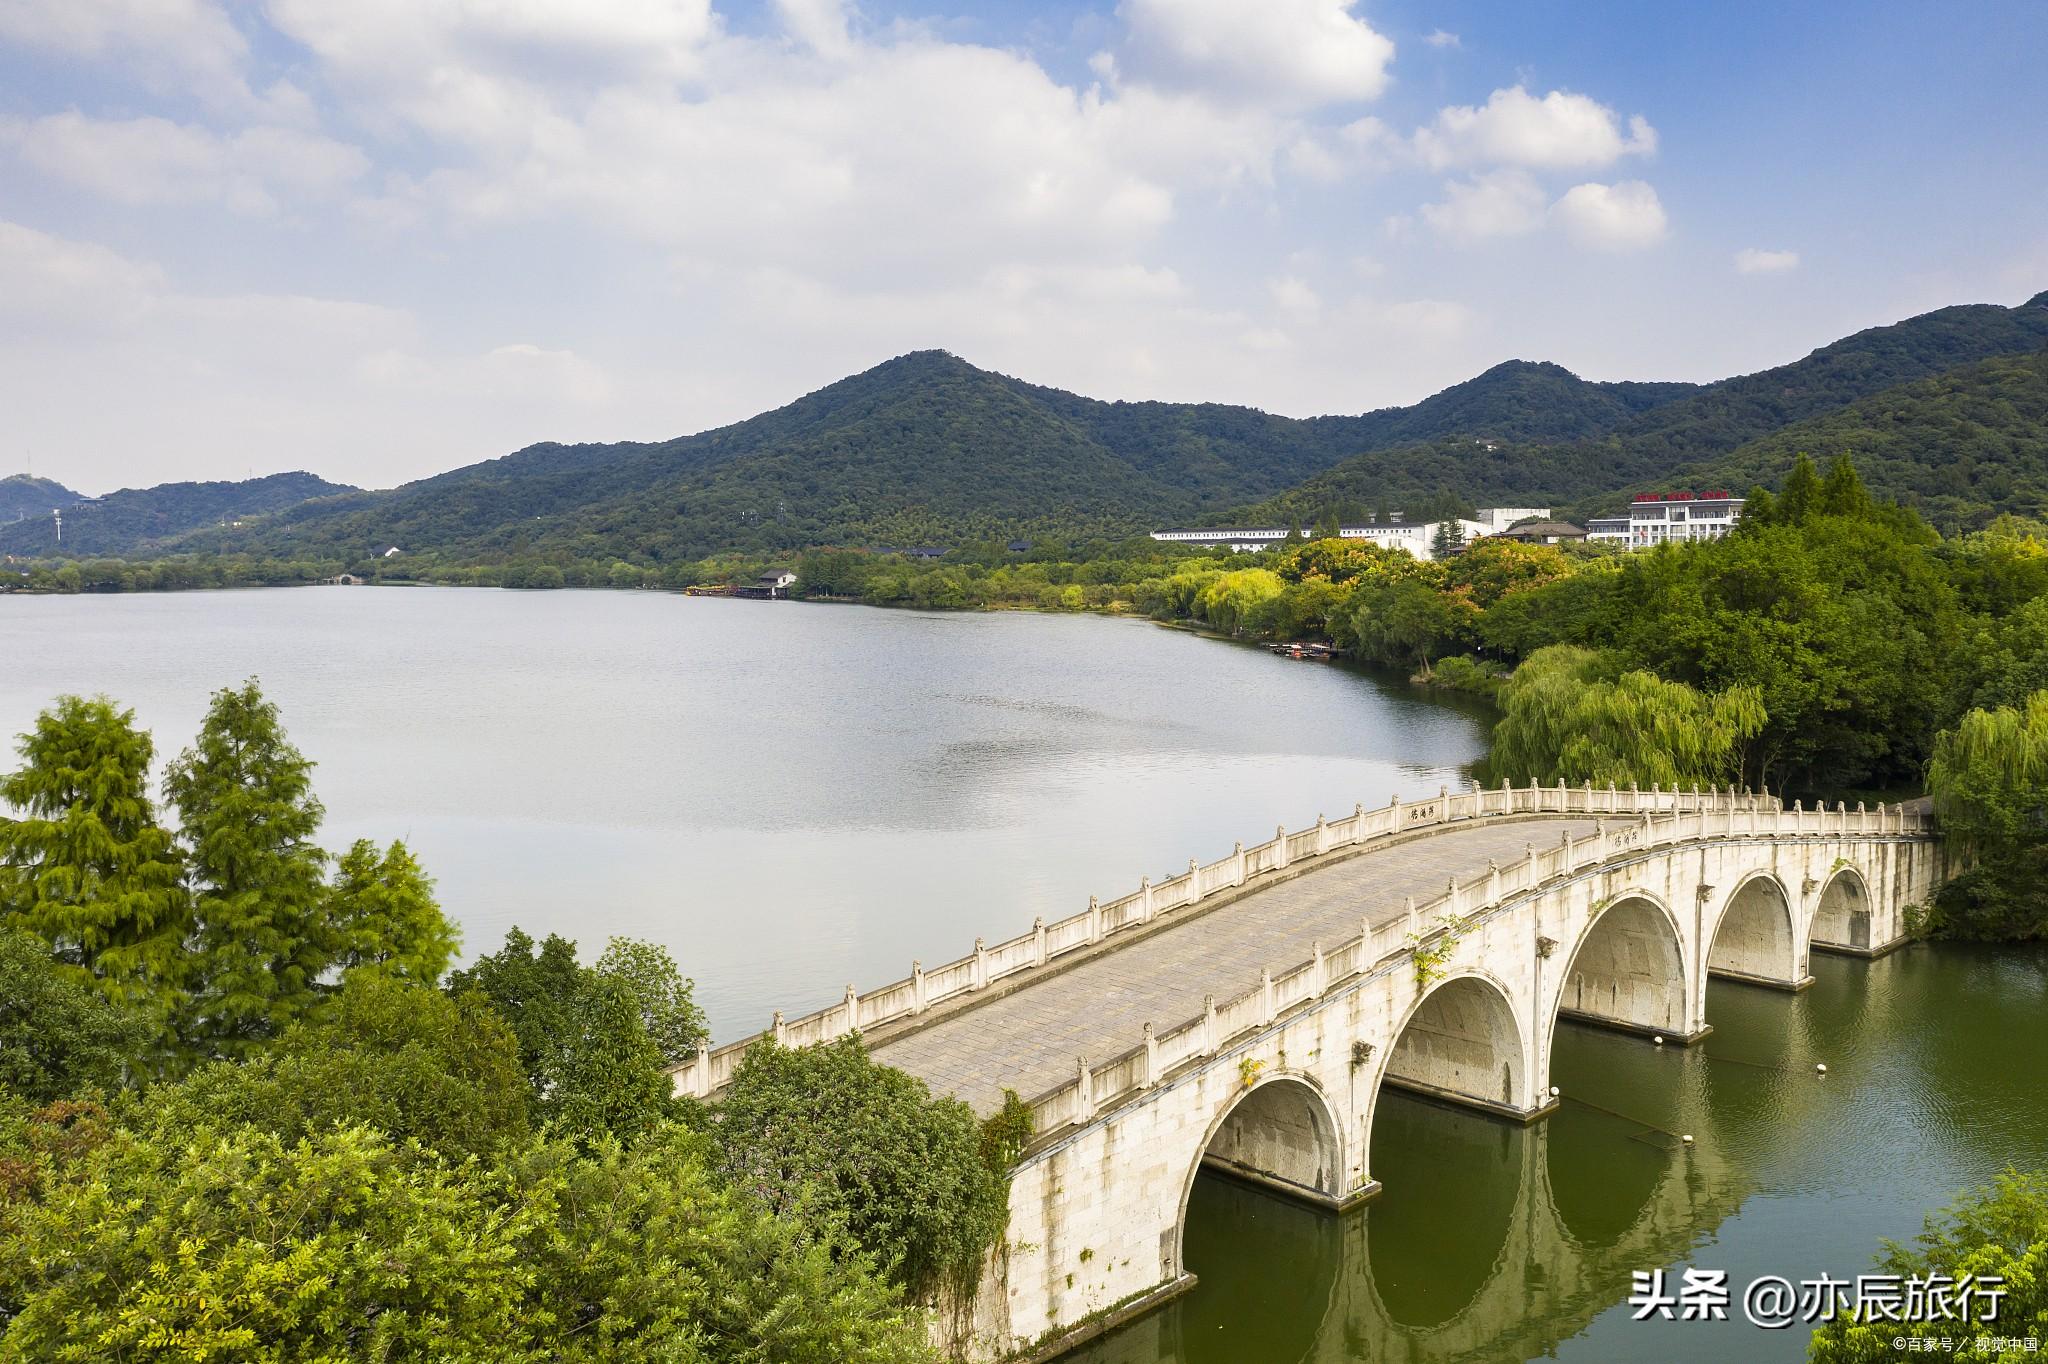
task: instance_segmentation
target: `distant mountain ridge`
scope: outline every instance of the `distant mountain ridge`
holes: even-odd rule
[[[32,516],[43,516],[58,508],[72,505],[85,499],[82,495],[52,480],[17,473],[0,479],[0,523],[9,523]]]
[[[1784,366],[1711,384],[1589,382],[1552,363],[1510,360],[1410,407],[1300,420],[1224,404],[1102,401],[982,370],[945,351],[913,351],[745,421],[673,440],[592,445],[545,443],[379,493],[315,482],[265,506],[109,522],[91,549],[65,536],[69,554],[244,550],[285,557],[364,558],[392,546],[466,563],[526,558],[675,562],[727,551],[776,554],[818,545],[940,545],[1017,536],[1074,540],[1122,537],[1168,522],[1314,516],[1333,509],[1413,506],[1450,494],[1472,501],[1590,508],[1635,486],[1685,475],[1733,482],[1738,465],[1777,457],[1761,446],[1729,465],[1723,457],[1901,386],[2048,345],[2048,293],[2019,306],[1961,305],[1854,334]],[[1903,462],[1938,466],[1940,450],[1900,450]],[[49,553],[49,545],[8,542],[0,531],[0,549]],[[1956,515],[1988,513],[1959,494]],[[2033,487],[2023,466],[2010,486]],[[1813,438],[1843,438],[1823,423]]]
[[[2048,292],[2015,307],[1964,304],[1854,334],[1786,365],[1714,383],[1652,407],[1599,435],[1568,442],[1505,443],[1460,439],[1361,453],[1279,495],[1239,511],[1240,518],[1312,520],[1325,509],[1360,507],[1385,497],[1397,507],[1446,488],[1474,501],[1547,502],[1581,515],[1620,506],[1629,492],[1661,486],[1746,488],[1756,481],[1775,482],[1797,454],[1774,440],[1781,434],[1819,458],[1858,448],[1849,428],[1829,423],[1829,414],[1900,391],[1899,403],[1925,403],[1931,391],[1911,391],[1911,385],[1991,360],[2036,354],[2048,345]],[[1916,504],[1954,528],[1988,519],[1995,509],[1962,496],[1937,502],[1921,496],[1930,479],[1952,484],[1954,475],[1926,473],[1949,463],[1931,420],[1920,427],[1924,441],[1910,451],[1894,448],[1895,464],[1864,473],[1876,493]],[[2025,443],[2024,405],[2008,411],[2005,423]],[[2048,505],[2024,501],[2010,509],[2041,515]],[[1987,495],[2001,485],[1990,481],[1979,490]],[[1908,463],[1922,473],[1901,477]]]
[[[75,556],[139,556],[161,551],[197,528],[253,518],[313,499],[356,490],[298,470],[243,481],[170,483],[144,489],[127,489],[65,505],[60,548],[56,521],[48,515],[0,526],[0,552],[29,556],[64,554]]]

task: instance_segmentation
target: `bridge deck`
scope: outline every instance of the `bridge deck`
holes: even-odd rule
[[[984,1115],[998,1107],[1005,1086],[1029,1098],[1073,1077],[1077,1056],[1104,1062],[1138,1043],[1147,1020],[1162,1031],[1200,1013],[1205,993],[1221,1002],[1257,985],[1261,968],[1288,968],[1310,957],[1315,941],[1330,945],[1357,934],[1361,917],[1377,926],[1402,915],[1409,895],[1423,902],[1441,893],[1449,876],[1464,881],[1484,873],[1490,858],[1504,865],[1521,857],[1527,844],[1555,844],[1568,829],[1575,839],[1594,832],[1593,819],[1562,817],[1446,828],[1425,838],[1361,853],[1250,894],[989,1000],[936,1020],[922,1029],[875,1044],[877,1059],[921,1077],[937,1092],[952,1093]]]

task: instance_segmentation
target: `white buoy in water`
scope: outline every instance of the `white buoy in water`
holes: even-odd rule
[[[1560,1089],[1556,1086],[1551,1086],[1549,1092],[1551,1097],[1555,1098],[1560,1095]]]
[[[1822,1074],[1826,1074],[1828,1067],[1823,1063],[1818,1063],[1816,1066],[1816,1072]]]
[[[1660,1046],[1664,1045],[1664,1040],[1661,1035],[1654,1035],[1653,1040],[1654,1044]]]
[[[1694,1138],[1692,1134],[1688,1133],[1682,1135],[1681,1140],[1683,1144],[1690,1145],[1694,1143]]]

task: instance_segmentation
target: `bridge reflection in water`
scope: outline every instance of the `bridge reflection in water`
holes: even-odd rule
[[[1829,1084],[1814,1073],[1815,1057],[1876,1059],[1908,1029],[1885,1005],[1883,982],[1905,963],[1836,960],[1817,966],[1821,989],[1798,997],[1737,984],[1714,984],[1715,1034],[1696,1047],[1655,1049],[1614,1033],[1567,1025],[1559,1029],[1552,1069],[1566,1102],[1547,1122],[1523,1126],[1404,1095],[1387,1097],[1374,1120],[1373,1152],[1386,1192],[1362,1209],[1336,1218],[1220,1175],[1198,1179],[1186,1226],[1186,1264],[1200,1279],[1195,1292],[1069,1356],[1086,1364],[1293,1364],[1297,1361],[1395,1361],[1405,1364],[1524,1360],[1551,1354],[1628,1296],[1632,1271],[1683,1264],[1761,1186],[1792,1171],[1856,1099],[1853,1074]],[[1798,1358],[1804,1331],[1777,1338]]]

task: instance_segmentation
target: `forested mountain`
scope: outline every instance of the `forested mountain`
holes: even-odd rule
[[[83,500],[81,495],[52,480],[17,473],[0,479],[0,523],[9,523],[29,517],[42,516],[57,508],[68,506]]]
[[[1975,528],[2000,512],[2048,518],[2048,349],[2031,354],[1985,361],[1898,386],[1750,442],[1724,456],[1672,475],[1672,483],[1683,486],[1776,487],[1802,451],[1819,459],[1847,452],[1873,494],[1911,506],[1943,530]]]
[[[822,545],[948,545],[1020,535],[1068,540],[1133,534],[1165,523],[1355,515],[1383,506],[1415,512],[1449,497],[1472,503],[1549,504],[1583,513],[1618,504],[1630,488],[1686,482],[1747,486],[1751,471],[1781,467],[1793,442],[1812,442],[1815,454],[1886,431],[1885,454],[1865,472],[1879,492],[1912,493],[1939,519],[1982,520],[2039,485],[2025,368],[1968,369],[1999,357],[2030,356],[2048,343],[2048,294],[2016,307],[1961,305],[1855,334],[1787,365],[1709,385],[1586,382],[1557,365],[1512,360],[1413,406],[1299,420],[1229,405],[1101,401],[987,372],[940,350],[909,353],[749,420],[664,443],[543,444],[385,492],[352,492],[313,480],[268,499],[201,492],[262,485],[176,485],[84,504],[77,539],[67,516],[67,554],[239,551],[285,558],[360,559],[394,545],[456,563],[538,558],[668,564],[728,551],[778,553]],[[49,553],[47,525],[0,531],[0,549]],[[1970,464],[1959,473],[1949,448],[1966,427]],[[1883,419],[1882,393],[1917,415]]]
[[[1930,516],[1981,521],[2006,508],[1994,492],[2007,485],[1988,475],[1981,480],[1955,472],[1947,438],[1961,417],[1937,414],[1930,406],[1954,408],[1977,386],[1960,376],[1987,358],[2032,356],[2048,345],[2048,292],[2012,309],[1988,304],[1954,307],[1855,334],[1785,366],[1726,380],[1649,408],[1603,434],[1566,443],[1512,443],[1464,438],[1364,452],[1233,516],[1264,520],[1292,517],[1308,521],[1329,510],[1343,515],[1382,504],[1413,508],[1448,490],[1468,502],[1549,503],[1581,515],[1622,506],[1628,491],[1654,486],[1747,488],[1765,465],[1777,471],[1761,481],[1774,482],[1800,447],[1818,455],[1836,453],[1863,417],[1835,427],[1828,419],[1898,392],[1920,419],[1893,423],[1890,467],[1865,469],[1870,485],[1884,496],[1905,496],[1927,487],[1946,489],[1946,504],[1926,503]],[[2025,402],[1983,412],[1985,429],[2000,431],[2013,446],[2004,459],[2016,490],[2025,486],[2030,415]],[[1959,388],[1914,391],[1914,382],[1956,371]]]
[[[301,471],[235,482],[187,482],[124,490],[64,507],[61,552],[74,556],[147,554],[198,528],[252,518],[315,498],[356,491]],[[22,555],[46,555],[59,552],[55,522],[48,515],[0,526],[0,552]]]

